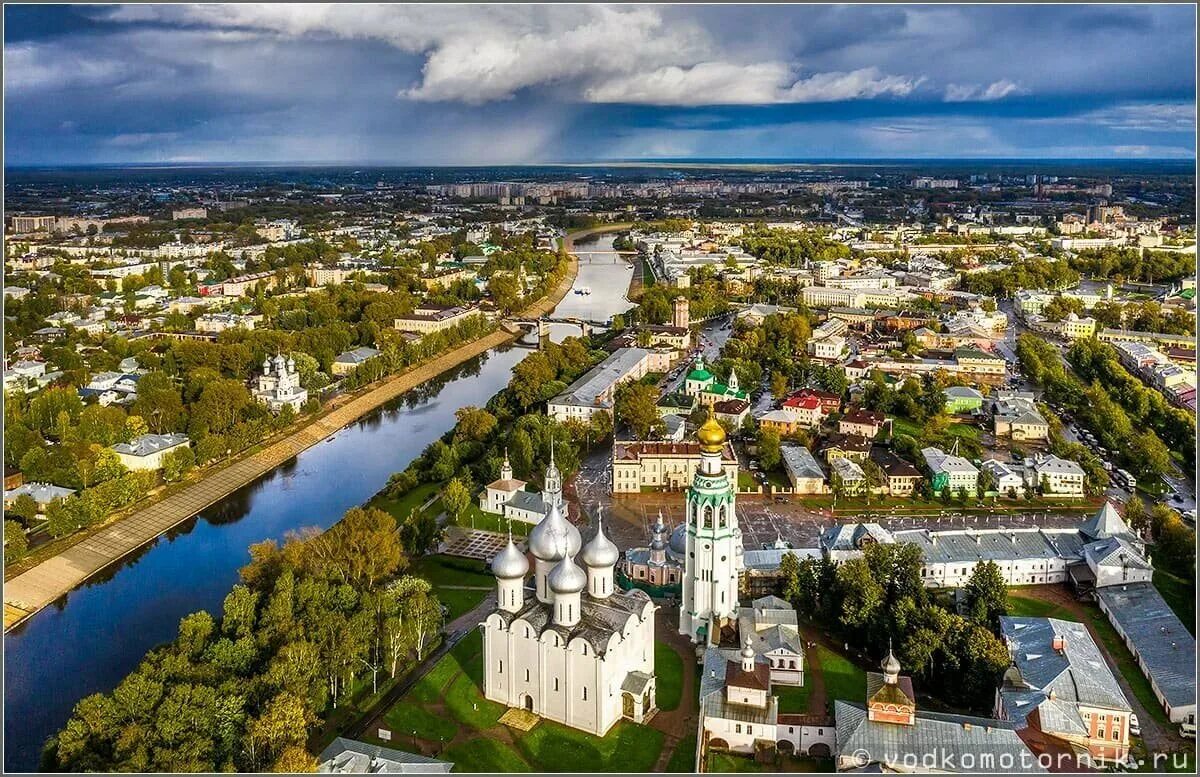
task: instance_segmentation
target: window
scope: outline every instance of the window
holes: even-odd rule
[[[557,692],[559,689],[559,682],[558,678],[554,678],[553,685],[553,690]]]
[[[587,688],[585,685],[582,689],[582,699],[583,701],[587,701],[588,695]]]
[[[1112,733],[1112,739],[1115,741],[1119,739],[1119,731],[1117,730],[1113,730]]]
[[[503,674],[503,661],[502,659],[498,661],[498,674]]]
[[[742,733],[742,728],[741,724],[735,724],[735,733],[739,733],[738,734]]]
[[[525,681],[528,682],[530,681],[530,673],[529,669],[525,669]]]

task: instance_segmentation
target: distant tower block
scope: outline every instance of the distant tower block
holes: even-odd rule
[[[674,299],[673,318],[673,326],[679,328],[688,328],[690,324],[689,307],[689,302],[687,298],[682,296],[678,296]]]

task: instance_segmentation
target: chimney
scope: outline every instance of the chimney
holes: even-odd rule
[[[1052,644],[1053,649],[1060,654],[1065,652],[1066,646],[1066,640],[1064,636],[1056,634],[1053,639]]]

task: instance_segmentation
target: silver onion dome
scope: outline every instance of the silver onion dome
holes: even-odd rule
[[[550,572],[547,579],[550,589],[557,594],[573,594],[582,592],[587,583],[586,574],[574,562],[568,555],[561,559]]]
[[[522,578],[529,572],[529,564],[525,554],[521,552],[510,538],[508,543],[493,559],[491,565],[491,571],[498,579],[513,579]]]
[[[578,553],[582,544],[581,536],[578,529],[564,518],[557,504],[551,506],[545,518],[534,527],[529,536],[529,547],[534,556],[543,561],[555,561]]]
[[[581,559],[585,566],[593,568],[612,567],[619,561],[619,551],[617,547],[605,534],[603,529],[602,520],[598,517],[596,534],[582,550]]]

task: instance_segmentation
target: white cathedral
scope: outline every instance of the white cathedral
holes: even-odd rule
[[[580,531],[565,518],[557,500],[551,500],[546,515],[529,534],[529,547],[534,559],[532,588],[526,583],[531,564],[511,539],[490,565],[498,585],[497,608],[482,624],[485,698],[603,737],[621,718],[644,723],[656,709],[656,682],[654,672],[654,604],[642,590],[621,591],[614,583],[614,570],[620,556],[617,546],[607,537],[598,518],[596,535],[583,547]]]
[[[264,359],[261,373],[257,378],[251,394],[260,402],[266,404],[273,413],[278,413],[287,405],[298,413],[308,398],[308,392],[301,387],[299,374],[294,359],[279,354],[273,360],[269,358]]]
[[[693,642],[717,644],[722,627],[736,625],[739,608],[738,593],[739,574],[744,564],[742,538],[735,510],[735,482],[731,482],[722,465],[722,453],[726,438],[724,429],[714,418],[710,407],[709,418],[697,432],[702,458],[686,496],[686,548],[679,619],[679,633],[692,637]]]

